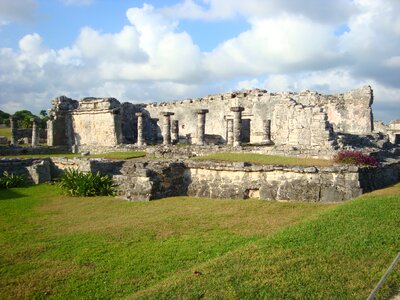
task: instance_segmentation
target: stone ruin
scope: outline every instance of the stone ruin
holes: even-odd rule
[[[144,150],[158,158],[164,159],[113,160],[81,158],[19,159],[0,159],[0,171],[18,171],[37,183],[56,178],[66,169],[70,168],[110,175],[118,184],[118,196],[131,201],[149,200],[172,196],[188,196],[239,199],[256,198],[261,199],[323,202],[342,201],[400,181],[400,120],[393,121],[387,126],[380,122],[374,122],[371,107],[373,100],[373,91],[368,85],[359,89],[333,96],[307,91],[300,93],[270,93],[260,89],[208,96],[203,98],[171,102],[144,104],[121,103],[113,98],[88,98],[78,101],[62,96],[53,100],[47,130],[49,147],[31,147],[28,151],[58,151],[67,150],[77,153],[135,150]],[[272,165],[262,166],[244,162],[195,161],[186,158],[214,152],[236,151],[322,158],[331,158],[341,149],[360,149],[373,155],[383,163],[377,167],[342,165],[323,167],[309,167]],[[34,126],[32,144],[37,146],[37,131]],[[186,144],[186,147],[177,147],[176,144]]]
[[[159,144],[170,145],[179,143],[202,146],[207,145],[225,145],[235,147],[250,145],[265,146],[269,151],[282,153],[282,149],[294,149],[304,153],[308,153],[315,157],[330,157],[336,150],[363,144],[359,139],[368,136],[371,141],[364,143],[377,145],[377,140],[386,145],[400,143],[400,122],[394,122],[388,126],[380,125],[381,136],[375,131],[371,106],[373,102],[373,91],[369,85],[346,93],[335,95],[322,95],[318,93],[307,91],[299,93],[271,93],[260,89],[213,95],[197,99],[189,99],[180,101],[144,104],[121,103],[114,98],[86,98],[78,101],[62,96],[53,100],[48,123],[48,146],[67,146],[75,152],[88,151],[102,151],[107,148],[125,145],[133,145],[140,147]]]

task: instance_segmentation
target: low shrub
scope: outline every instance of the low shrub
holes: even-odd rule
[[[116,186],[113,180],[108,175],[101,176],[99,172],[95,173],[89,172],[82,172],[77,170],[71,169],[67,169],[61,177],[59,184],[63,191],[69,195],[74,196],[101,196],[114,195],[115,193]]]
[[[4,171],[2,176],[0,178],[0,188],[3,189],[8,189],[14,187],[20,187],[24,185],[25,185],[25,179],[23,176],[14,174],[12,172],[11,174],[6,171]]]
[[[340,151],[335,158],[335,161],[340,163],[349,164],[360,165],[375,166],[379,166],[380,164],[377,160],[377,159],[367,154],[365,154],[360,151],[348,150],[343,150],[345,151]]]

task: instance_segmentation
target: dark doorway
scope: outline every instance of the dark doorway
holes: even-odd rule
[[[251,125],[251,120],[249,119],[242,119],[241,134],[241,142],[244,143],[250,143],[250,139]]]

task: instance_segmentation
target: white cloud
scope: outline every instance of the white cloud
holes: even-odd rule
[[[62,49],[50,49],[38,32],[21,37],[18,50],[0,48],[0,109],[11,112],[15,109],[24,108],[40,110],[49,106],[51,98],[63,94],[77,99],[86,96],[112,96],[124,101],[153,101],[200,96],[216,92],[224,92],[231,88],[244,89],[258,87],[273,91],[310,89],[325,93],[339,93],[368,84],[373,86],[375,93],[375,106],[380,118],[399,118],[395,104],[400,104],[400,20],[400,0],[357,0],[351,1],[343,0],[323,2],[319,1],[262,0],[233,1],[213,0],[193,1],[187,0],[173,6],[158,8],[145,4],[140,8],[130,8],[126,13],[128,24],[114,34],[87,27],[82,28],[73,44]],[[203,52],[188,33],[179,28],[180,19],[213,21],[218,20],[218,26],[223,26],[223,20],[242,17],[251,25],[249,29],[228,40],[223,41],[210,52]],[[24,16],[22,6],[13,9],[9,8],[7,15],[11,16],[14,10],[16,17],[7,19],[11,21],[29,19]],[[335,30],[344,24],[350,29],[339,36],[335,36]],[[35,1],[22,0],[12,2],[29,4]],[[0,23],[6,19],[0,17]]]
[[[9,24],[13,22],[29,22],[34,20],[35,18],[36,9],[37,5],[36,0],[22,0],[14,1],[0,0],[0,26],[4,26]]]
[[[206,56],[206,64],[212,73],[221,77],[244,75],[250,76],[267,75],[270,73],[291,72],[301,70],[324,68],[336,64],[342,60],[342,53],[337,51],[335,44],[337,43],[332,27],[315,23],[310,20],[303,17],[286,15],[270,19],[256,19],[251,22],[252,26],[251,29],[230,40],[224,42]]]
[[[256,78],[254,78],[250,80],[246,80],[240,81],[238,82],[235,88],[237,90],[248,90],[260,87],[260,83],[258,79]]]

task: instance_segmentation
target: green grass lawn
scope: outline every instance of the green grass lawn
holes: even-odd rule
[[[293,157],[285,156],[269,155],[250,153],[235,153],[226,152],[222,153],[215,153],[207,155],[196,157],[192,159],[197,160],[202,160],[223,161],[244,162],[248,162],[256,164],[276,165],[299,166],[330,166],[334,164],[334,162],[330,160],[319,159],[305,158]]]
[[[125,152],[114,152],[98,154],[92,154],[87,156],[83,156],[80,154],[67,153],[55,154],[33,154],[13,156],[0,156],[0,158],[2,157],[13,158],[38,158],[59,157],[63,157],[72,158],[76,157],[85,158],[96,158],[119,159],[130,159],[142,157],[146,156],[146,152],[138,151],[129,151]]]
[[[12,139],[11,138],[11,128],[7,127],[3,128],[5,127],[0,127],[0,136],[4,136],[7,137],[8,140]]]
[[[400,184],[394,187],[367,195],[343,204],[287,203],[253,200],[217,200],[177,197],[142,203],[127,202],[109,197],[85,198],[62,196],[57,186],[43,185],[0,191],[0,282],[1,298],[42,298],[47,296],[64,299],[85,298],[148,298],[153,299],[234,298],[255,299],[259,298],[292,299],[365,299],[376,284],[400,249]],[[397,267],[378,296],[378,300],[392,295],[399,286],[400,267]]]

